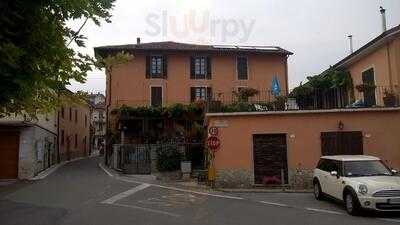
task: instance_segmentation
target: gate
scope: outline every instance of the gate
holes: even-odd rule
[[[122,166],[125,173],[132,174],[150,174],[151,172],[151,150],[150,146],[142,145],[123,145],[122,147],[121,145],[123,157],[123,164]]]
[[[286,134],[254,134],[253,137],[253,146],[254,174],[255,184],[274,185],[281,185],[289,183],[288,182],[287,150]]]

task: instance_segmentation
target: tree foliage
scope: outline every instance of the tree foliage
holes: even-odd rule
[[[92,21],[99,26],[101,20],[109,21],[111,16],[110,11],[113,7],[114,0],[2,0],[0,4],[0,85],[0,116],[12,113],[19,113],[24,112],[33,115],[39,112],[49,112],[57,107],[59,91],[65,88],[73,80],[83,83],[86,77],[86,73],[92,69],[94,61],[89,55],[82,54],[70,47],[70,43],[74,43],[79,47],[85,47],[86,37],[79,33],[82,27],[77,32],[67,26],[66,21],[81,19],[85,22]]]
[[[320,91],[321,92],[326,91],[333,88],[340,88],[348,90],[353,88],[353,83],[351,75],[348,71],[336,70],[332,69],[324,73],[319,75],[307,77],[308,81],[306,84],[302,84],[294,89],[290,94],[290,97],[305,97],[310,95],[316,91]]]

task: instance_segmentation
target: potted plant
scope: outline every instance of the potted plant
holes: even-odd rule
[[[384,100],[384,105],[387,107],[395,107],[397,102],[397,98],[395,94],[392,90],[389,90],[385,89],[384,93],[383,102]]]
[[[257,89],[251,88],[247,88],[242,88],[241,89],[237,91],[233,91],[233,95],[237,98],[239,102],[247,102],[249,98],[255,96],[259,94],[259,91]]]
[[[284,111],[286,109],[286,105],[287,97],[285,96],[277,96],[276,98],[275,96],[275,101],[273,103],[275,107],[275,110],[280,111]]]

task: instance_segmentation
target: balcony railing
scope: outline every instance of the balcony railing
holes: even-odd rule
[[[400,92],[397,88],[386,86],[376,86],[362,89],[358,88],[343,88],[313,89],[303,93],[291,90],[288,94],[282,91],[279,96],[275,96],[271,90],[259,90],[257,94],[251,97],[243,98],[232,92],[215,92],[211,99],[206,100],[206,112],[241,112],[264,111],[282,111],[305,110],[322,110],[333,109],[356,108],[370,108],[399,107]],[[150,100],[117,100],[114,104],[114,108],[118,108],[124,105],[135,107],[139,107],[143,106],[150,107]],[[186,104],[190,104],[190,101],[176,101],[163,99],[163,108],[177,103]]]
[[[352,89],[339,88],[321,89],[314,89],[304,93],[296,93],[292,91],[287,95],[275,96],[271,90],[259,91],[259,93],[251,97],[244,99],[228,93],[221,93],[210,101],[208,105],[208,112],[242,112],[265,111],[319,110],[353,108],[355,108],[399,107],[399,102],[400,92],[394,88],[383,86],[376,86],[372,87],[361,89],[360,90],[356,88]]]

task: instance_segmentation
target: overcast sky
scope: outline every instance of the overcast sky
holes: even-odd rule
[[[172,41],[209,44],[264,45],[276,45],[295,53],[289,59],[289,84],[291,88],[295,87],[308,76],[318,74],[349,54],[349,47],[347,36],[351,33],[354,37],[354,48],[357,49],[378,35],[382,32],[381,19],[379,11],[379,5],[387,9],[387,25],[391,28],[400,24],[400,0],[394,0],[249,0],[203,0],[199,1],[179,0],[148,0],[144,1],[122,0],[116,0],[115,7],[112,12],[112,23],[102,23],[100,27],[88,22],[82,31],[88,38],[87,47],[79,50],[93,55],[93,47],[105,45],[132,44],[136,43],[136,37],[141,37],[142,42],[165,41]],[[72,83],[70,89],[74,91],[81,90],[92,92],[105,92],[105,76],[103,71],[94,71],[89,74],[86,84]],[[74,21],[69,24],[76,29],[81,25],[82,21]]]

